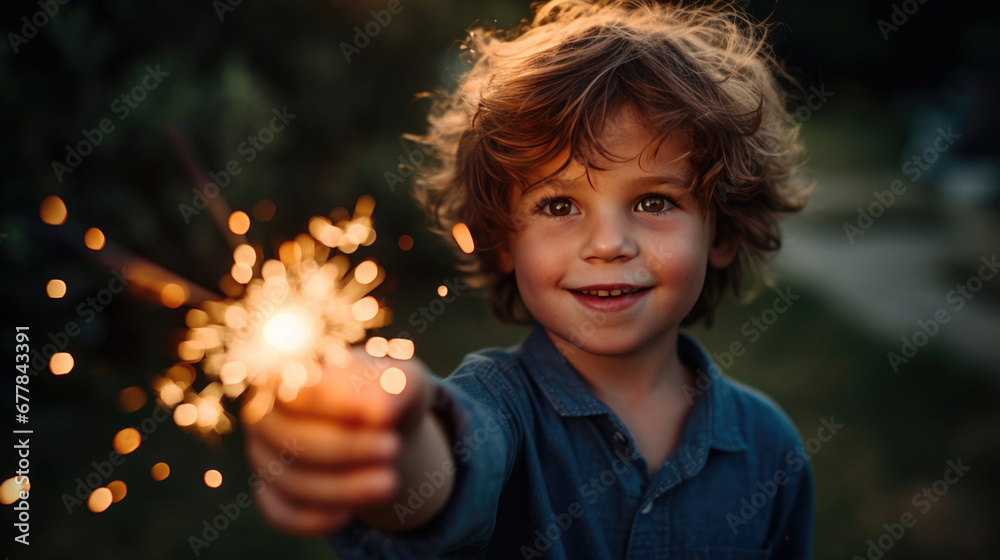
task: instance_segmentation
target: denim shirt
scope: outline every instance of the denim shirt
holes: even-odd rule
[[[765,395],[723,375],[695,339],[682,333],[677,344],[680,359],[699,375],[697,387],[688,388],[693,405],[679,446],[652,476],[629,431],[614,411],[594,396],[537,322],[528,336],[512,349],[491,348],[468,354],[451,378],[436,382],[434,409],[450,434],[454,459],[433,472],[425,472],[420,483],[393,507],[403,522],[440,486],[446,473],[455,472],[455,484],[447,504],[430,522],[415,530],[389,534],[355,519],[328,540],[344,559],[487,559],[764,559],[811,559],[814,494],[812,474],[795,427],[781,409]]]

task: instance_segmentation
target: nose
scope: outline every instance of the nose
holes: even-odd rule
[[[582,258],[589,261],[603,261],[610,262],[620,259],[626,261],[636,256],[638,252],[638,245],[634,237],[628,216],[624,216],[615,212],[610,208],[604,208],[590,214],[586,226],[589,230],[582,250]]]

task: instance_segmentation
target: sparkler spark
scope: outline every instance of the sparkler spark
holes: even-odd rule
[[[365,340],[368,330],[386,325],[391,319],[390,311],[368,294],[385,280],[385,271],[370,259],[352,269],[347,255],[377,240],[371,217],[375,199],[366,195],[358,199],[353,216],[341,208],[309,220],[308,232],[278,246],[276,259],[265,260],[259,244],[247,243],[243,236],[252,225],[248,214],[239,211],[223,214],[221,227],[234,250],[231,271],[219,282],[226,299],[213,298],[208,291],[107,241],[102,231],[94,226],[84,233],[84,244],[103,264],[128,265],[134,274],[129,289],[168,308],[190,306],[185,315],[186,332],[176,351],[181,360],[154,380],[153,389],[160,403],[172,409],[174,422],[183,429],[197,431],[204,435],[229,433],[235,426],[235,418],[227,412],[222,399],[243,400],[240,417],[249,424],[257,421],[272,409],[275,399],[294,400],[300,389],[319,383],[325,365],[339,366],[347,363],[351,346]],[[407,339],[387,339],[373,336],[364,346],[369,356],[408,360],[414,356],[414,343]],[[87,508],[98,514],[125,497],[128,487],[118,479],[89,494]],[[60,198],[52,195],[44,200],[39,211],[43,222],[57,227],[67,223],[67,208]],[[388,366],[379,376],[379,386],[389,394],[400,394],[408,384],[404,370]],[[115,435],[111,446],[122,455],[135,451],[143,440],[135,428],[124,428]],[[146,394],[140,387],[128,387],[118,394],[118,404],[123,412],[133,412],[146,404]],[[26,476],[19,484],[12,478],[0,484],[0,503],[9,504],[30,487]],[[74,370],[73,355],[60,351],[50,358],[50,372],[61,376]],[[258,221],[269,221],[276,211],[272,201],[260,201],[251,212]],[[66,283],[54,278],[45,286],[48,297],[60,298],[66,295]],[[162,481],[171,475],[169,464],[159,461],[149,470],[153,480]],[[203,476],[206,486],[217,489],[222,483],[222,473],[212,468]],[[464,251],[474,249],[467,228],[455,234]],[[410,235],[398,239],[399,249],[406,251],[414,245]],[[198,382],[198,366],[209,382]]]
[[[236,421],[223,407],[222,400],[243,398],[240,417],[251,424],[271,410],[275,400],[292,401],[301,389],[320,382],[324,364],[344,364],[351,345],[364,341],[367,331],[387,324],[392,315],[369,293],[385,279],[385,272],[373,260],[365,260],[352,270],[347,255],[376,240],[371,217],[375,199],[367,195],[359,199],[352,217],[343,209],[335,209],[329,217],[317,216],[308,221],[309,234],[301,234],[277,247],[278,259],[261,260],[251,243],[235,245],[229,279],[221,283],[233,289],[229,298],[221,301],[205,301],[199,309],[190,309],[185,318],[188,330],[177,351],[182,361],[154,383],[161,403],[174,408],[174,422],[183,428],[195,429],[207,435],[229,433]],[[413,342],[401,339],[366,345],[371,354],[406,360],[413,356]],[[405,374],[397,368],[390,368],[381,387],[396,395],[406,386]],[[198,365],[210,381],[201,391],[194,390],[194,365]],[[250,223],[246,213],[234,212],[239,227],[232,228],[234,219],[228,223],[235,233],[246,232]]]

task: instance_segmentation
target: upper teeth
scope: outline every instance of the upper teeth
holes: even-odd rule
[[[628,289],[621,290],[617,289],[611,290],[582,290],[583,293],[591,295],[595,295],[603,297],[610,296],[618,296],[622,294],[629,294],[638,291],[638,288]]]

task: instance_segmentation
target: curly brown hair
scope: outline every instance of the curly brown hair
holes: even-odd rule
[[[575,158],[586,159],[592,150],[608,155],[596,140],[607,118],[626,104],[638,109],[659,139],[683,129],[692,147],[689,157],[697,175],[691,187],[701,205],[716,215],[717,235],[738,237],[740,248],[732,264],[722,269],[709,268],[701,295],[682,325],[704,319],[707,324],[728,286],[739,296],[744,273],[750,271],[758,287],[764,278],[761,265],[767,255],[781,247],[778,220],[803,208],[806,190],[797,173],[803,150],[798,138],[799,125],[786,108],[790,96],[780,81],[797,88],[797,83],[783,68],[766,41],[770,26],[752,20],[729,2],[687,7],[639,0],[553,0],[532,5],[534,17],[508,33],[472,27],[462,46],[472,67],[459,79],[456,91],[422,95],[434,97],[427,133],[403,137],[424,144],[435,159],[415,172],[415,197],[435,221],[433,230],[449,238],[455,223],[466,223],[477,245],[460,267],[471,286],[489,288],[493,312],[502,321],[524,324],[532,321],[520,298],[513,274],[499,271],[499,252],[515,225],[508,207],[512,188],[529,189],[529,173],[568,149],[570,155],[558,173]]]

